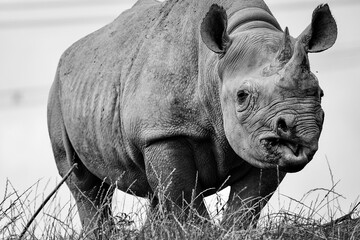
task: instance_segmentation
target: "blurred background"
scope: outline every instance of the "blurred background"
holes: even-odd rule
[[[58,61],[64,50],[77,40],[110,22],[126,9],[130,8],[136,1],[131,0],[0,0],[0,199],[9,185],[6,184],[7,180],[21,193],[40,179],[43,186],[36,194],[47,195],[60,179],[55,165],[47,132],[46,113],[47,95],[55,74]],[[322,189],[331,189],[335,184],[335,192],[341,195],[330,194],[336,201],[335,214],[347,213],[353,204],[359,200],[360,190],[360,160],[359,156],[360,146],[360,93],[360,27],[360,0],[327,0],[337,21],[339,33],[335,46],[326,52],[310,55],[312,70],[317,76],[324,91],[323,106],[326,116],[319,150],[310,164],[302,172],[288,174],[276,194],[272,198],[266,211],[276,211],[283,208],[298,208],[300,203],[312,205],[320,195],[327,192]],[[310,22],[312,11],[323,1],[313,0],[268,0],[266,2],[283,28],[288,26],[292,36],[297,37]],[[119,193],[116,200],[123,210],[133,211],[132,203],[137,200]],[[68,201],[70,197],[67,187],[63,186],[58,194],[59,200]],[[298,199],[297,205],[290,199]],[[323,211],[329,212],[328,208]]]

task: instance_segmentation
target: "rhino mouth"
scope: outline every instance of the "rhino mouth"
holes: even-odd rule
[[[273,137],[270,138],[262,139],[261,142],[268,152],[273,153],[279,151],[279,148],[284,147],[286,147],[292,151],[292,152],[295,156],[299,156],[300,152],[302,148],[301,145],[293,141],[290,141],[279,138]]]
[[[288,172],[296,172],[301,170],[309,161],[307,154],[306,148],[300,144],[296,141],[284,139],[279,137],[267,137],[269,138],[264,138],[260,140],[261,145],[265,153],[265,161],[269,163],[278,165],[281,170]]]

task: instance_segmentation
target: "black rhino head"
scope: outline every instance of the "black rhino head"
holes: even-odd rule
[[[265,168],[279,167],[282,171],[293,172],[301,170],[313,157],[318,148],[318,142],[322,128],[324,117],[324,113],[321,107],[321,100],[323,92],[316,77],[310,70],[309,62],[307,54],[326,50],[334,44],[337,36],[337,27],[329,9],[328,5],[321,5],[314,10],[311,23],[297,39],[290,36],[287,27],[284,32],[268,24],[243,26],[242,30],[228,33],[227,15],[224,9],[214,4],[203,21],[201,27],[201,38],[205,44],[216,56],[217,76],[221,82],[219,92],[223,118],[223,124],[226,137],[233,150],[242,158],[256,167]]]

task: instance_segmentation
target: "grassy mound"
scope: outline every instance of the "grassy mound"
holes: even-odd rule
[[[360,212],[358,208],[359,204],[355,205],[350,212],[335,220],[330,216],[320,218],[316,217],[319,207],[331,209],[329,212],[335,212],[333,202],[322,199],[316,204],[302,208],[296,213],[289,210],[282,210],[276,213],[269,213],[261,216],[257,226],[244,230],[238,230],[236,227],[237,219],[232,227],[224,229],[215,219],[209,220],[196,221],[190,218],[186,221],[181,221],[172,215],[159,212],[147,214],[147,218],[139,229],[135,223],[132,214],[120,214],[113,219],[116,224],[107,239],[199,239],[295,239],[354,239],[360,239]],[[80,232],[81,227],[74,222],[78,222],[76,208],[73,199],[61,204],[56,195],[42,208],[39,215],[26,231],[22,239],[70,239],[87,239],[88,233],[84,231]],[[38,206],[44,201],[43,191],[39,191],[39,183],[36,183],[20,194],[7,180],[4,196],[0,202],[0,239],[19,239],[20,235],[36,211]],[[302,201],[294,200],[298,204],[303,204]],[[328,193],[333,193],[333,190],[328,190]],[[217,211],[221,214],[221,209]]]

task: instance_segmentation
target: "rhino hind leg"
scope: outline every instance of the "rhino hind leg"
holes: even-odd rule
[[[112,217],[111,206],[112,198],[114,191],[114,187],[106,183],[91,173],[81,161],[72,146],[68,138],[65,129],[62,132],[62,144],[57,146],[53,146],[55,155],[55,159],[61,176],[69,170],[74,163],[77,163],[77,166],[66,182],[76,202],[82,226],[83,226],[83,232],[87,239],[107,239],[107,235],[112,233],[110,232],[114,230],[114,222]]]
[[[103,230],[109,229],[110,231],[113,224],[111,214],[111,201],[114,190],[115,189],[91,173],[82,162],[73,147],[67,134],[63,119],[59,98],[59,81],[58,74],[57,75],[50,91],[48,106],[48,126],[51,143],[56,163],[59,173],[63,177],[76,162],[77,166],[66,182],[71,192],[75,199],[77,206],[84,233],[92,233],[88,236],[87,234],[87,239],[101,239],[103,234]]]

